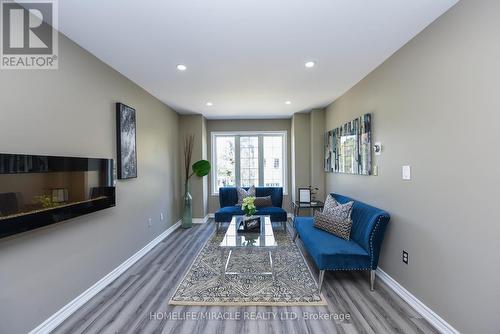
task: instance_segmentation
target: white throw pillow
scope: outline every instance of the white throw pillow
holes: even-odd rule
[[[236,188],[238,196],[238,201],[237,205],[242,205],[243,201],[243,199],[250,196],[255,197],[255,195],[256,191],[255,186],[251,186],[247,191],[244,189],[240,187],[238,187]]]

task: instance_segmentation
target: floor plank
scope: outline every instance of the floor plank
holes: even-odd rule
[[[188,270],[190,265],[205,243],[215,231],[215,224],[210,220],[207,224],[196,225],[190,230],[176,230],[116,280],[88,302],[59,326],[53,333],[176,333],[239,333],[284,333],[288,334],[319,333],[438,333],[435,329],[389,288],[378,279],[375,292],[370,292],[367,274],[362,272],[326,272],[323,293],[327,301],[328,306],[288,307],[267,307],[263,306],[239,307],[233,306],[229,307],[173,306],[168,303],[178,284]],[[239,313],[241,320],[197,319],[183,319],[192,312],[212,312],[234,316]],[[325,320],[318,317],[325,314],[350,314],[350,320]],[[303,249],[299,240],[298,244],[317,281],[317,271],[312,260]],[[269,314],[271,318],[264,320],[254,320],[244,316],[251,313]],[[289,223],[288,232],[293,234],[293,228]],[[160,312],[160,317],[150,317]],[[315,318],[306,318],[311,315]]]

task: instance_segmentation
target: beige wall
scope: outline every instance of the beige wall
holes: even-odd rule
[[[207,120],[207,133],[208,153],[209,161],[213,162],[211,155],[211,133],[219,131],[287,131],[287,163],[288,193],[290,193],[291,175],[290,169],[291,163],[291,137],[290,135],[291,119],[267,119],[265,120]],[[209,193],[209,213],[214,213],[220,208],[218,196],[212,195],[212,191],[211,176],[208,181]],[[283,199],[283,208],[289,212],[289,208],[290,196],[286,194]]]
[[[324,187],[325,183],[324,160],[324,148],[325,140],[324,136],[325,128],[325,111],[322,109],[316,109],[311,111],[310,116],[310,158],[311,163],[310,170],[310,183],[313,187],[317,187],[316,199],[323,201],[325,197]]]
[[[324,147],[325,111],[322,109],[315,109],[305,113],[297,113],[293,115],[291,123],[292,133],[292,164],[291,168],[292,178],[292,198],[298,201],[298,189],[304,187],[312,186],[318,188],[314,199],[323,201],[324,197],[325,172],[324,171]],[[301,209],[299,215],[311,216],[313,211],[309,210]]]
[[[327,190],[349,195],[389,211],[392,216],[383,247],[379,266],[428,306],[463,333],[498,333],[500,326],[498,314],[500,307],[500,262],[498,258],[500,253],[498,211],[500,195],[499,150],[500,101],[499,97],[500,59],[500,2],[491,0],[463,0],[328,108],[326,118],[327,129],[331,129],[366,112],[373,112],[373,140],[382,142],[385,151],[375,161],[379,166],[379,176],[374,177],[334,174],[327,174],[326,182]],[[402,181],[401,166],[407,164],[412,166],[412,181]],[[403,249],[409,250],[409,265],[402,264],[400,257]]]
[[[137,109],[138,179],[117,181],[117,206],[40,229],[0,240],[0,333],[25,333],[34,328],[144,246],[180,218],[180,190],[178,127],[178,115],[133,83],[67,39],[60,37],[60,69],[53,71],[38,70],[0,71],[0,151],[8,153],[24,153],[90,157],[116,158],[115,125],[115,102],[120,101]],[[148,217],[153,219],[152,227],[148,227]],[[160,220],[160,212],[165,214],[165,220]]]
[[[298,200],[297,195],[297,189],[303,187],[307,187],[310,185],[311,175],[311,150],[310,117],[310,113],[297,113],[292,116],[291,126],[293,130],[292,141],[293,152],[292,155],[292,165],[291,169],[292,175],[292,191],[291,195],[293,200]]]
[[[202,159],[207,159],[206,144],[206,119],[201,115],[180,115],[180,137],[179,137],[181,161],[181,178],[183,183],[182,187],[182,191],[184,194],[185,167],[184,166],[184,141],[187,136],[191,135],[195,135],[191,163],[192,164]],[[201,178],[194,175],[190,179],[190,192],[192,196],[192,200],[193,218],[203,219],[208,214],[206,210],[207,206],[207,194],[206,189],[209,176]],[[192,172],[191,166],[190,171]]]
[[[210,194],[209,191],[209,184],[210,174],[207,176],[202,178],[203,186],[203,217],[207,216],[209,213],[209,202],[208,204]],[[202,128],[202,159],[204,160],[208,160],[208,142],[207,137],[208,139],[207,128],[207,119],[203,117]]]

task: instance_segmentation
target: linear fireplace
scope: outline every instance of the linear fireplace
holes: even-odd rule
[[[115,191],[113,175],[113,159],[100,159],[10,154],[0,154],[0,238],[23,232],[103,209],[115,206]]]

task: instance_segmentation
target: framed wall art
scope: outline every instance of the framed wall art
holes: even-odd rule
[[[117,126],[116,130],[117,136],[117,173],[118,179],[129,179],[137,177],[137,159],[136,136],[136,113],[135,109],[121,103],[116,103],[116,120]]]

